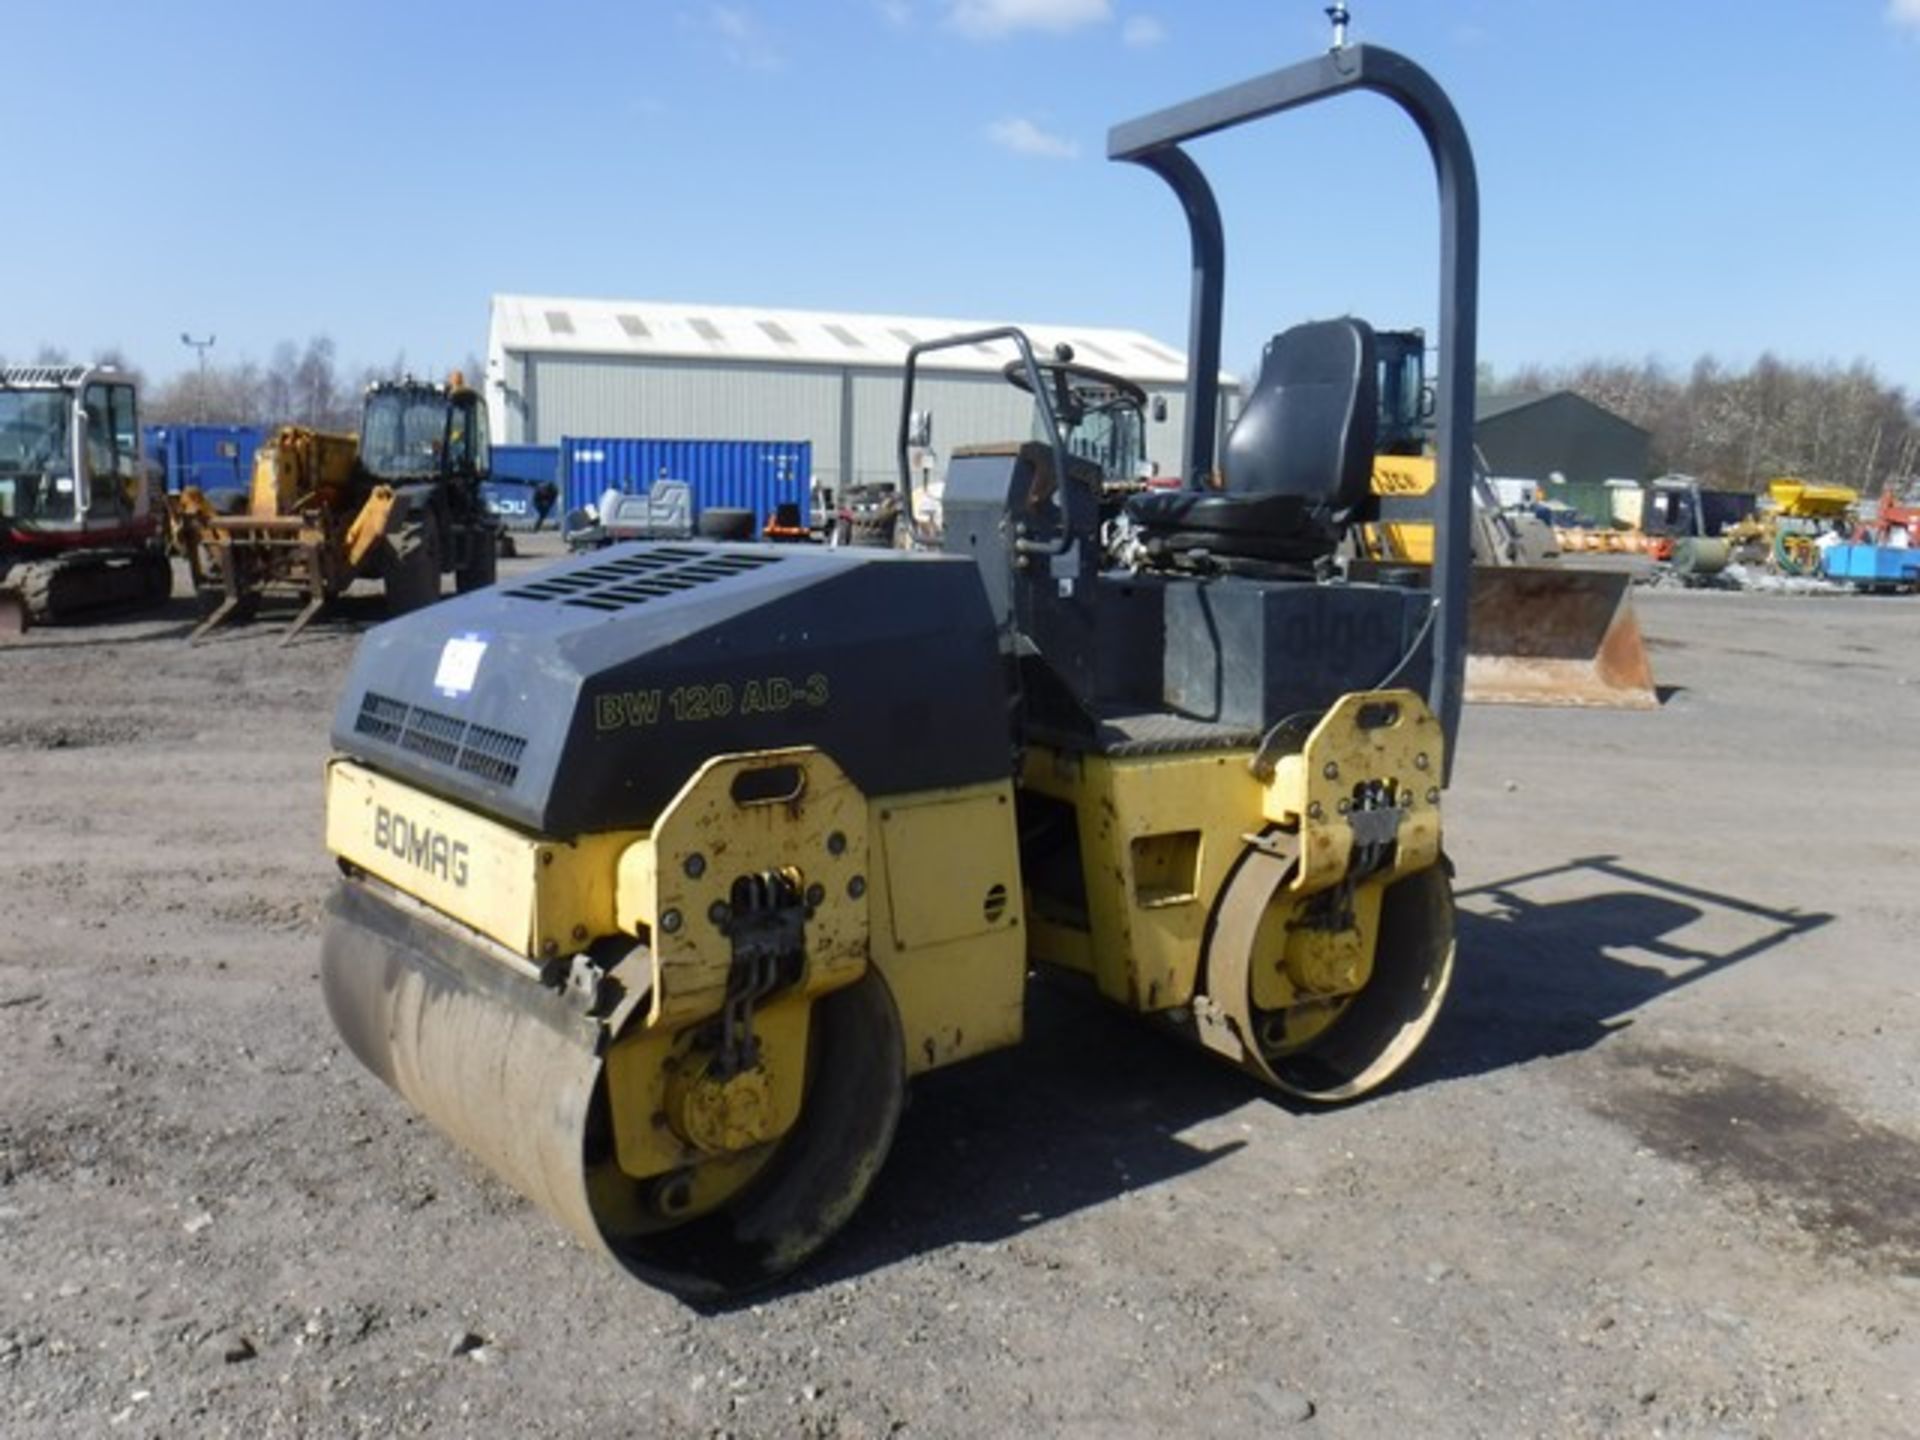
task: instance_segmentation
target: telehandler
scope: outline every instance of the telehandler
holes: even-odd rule
[[[366,389],[359,435],[332,434],[301,426],[283,425],[257,454],[245,514],[221,515],[196,487],[189,487],[175,507],[176,544],[185,554],[208,612],[191,637],[197,639],[231,619],[249,617],[268,593],[288,593],[305,603],[282,636],[285,644],[360,577],[380,580],[389,616],[403,614],[440,598],[443,574],[452,573],[460,593],[493,583],[501,528],[481,498],[491,468],[486,406],[457,371],[445,386],[410,378],[377,382]]]
[[[903,499],[917,361],[943,345],[1000,345],[1016,353],[1045,436],[956,455],[945,481],[943,553],[697,542],[624,544],[379,627],[363,639],[334,722],[325,829],[340,871],[323,934],[322,985],[337,1030],[369,1069],[593,1248],[679,1293],[714,1296],[766,1283],[801,1263],[851,1218],[888,1151],[911,1077],[1018,1041],[1029,965],[1052,965],[1301,1103],[1343,1102],[1380,1087],[1414,1055],[1448,992],[1456,941],[1440,813],[1459,720],[1466,636],[1478,198],[1469,144],[1451,103],[1425,71],[1390,51],[1356,45],[1116,127],[1108,154],[1160,176],[1187,214],[1194,280],[1183,488],[1127,500],[1134,559],[1118,564],[1102,540],[1098,467],[1067,452],[1053,400],[1084,377],[1007,329],[926,342],[909,350],[899,426]],[[1224,251],[1218,208],[1187,141],[1356,90],[1387,96],[1413,118],[1439,176],[1441,269],[1434,565],[1360,578],[1336,554],[1369,503],[1377,386],[1373,332],[1350,317],[1297,326],[1276,337],[1221,457],[1223,488],[1199,488],[1214,467]]]

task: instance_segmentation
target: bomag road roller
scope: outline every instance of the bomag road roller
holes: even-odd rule
[[[992,330],[914,345],[899,419],[903,499],[915,370],[922,353],[940,346],[987,345],[1017,360],[1046,438],[955,452],[945,486],[941,553],[724,543],[629,543],[382,625],[363,640],[338,712],[328,776],[327,841],[341,869],[322,941],[325,997],[338,1030],[365,1065],[591,1247],[682,1293],[714,1295],[769,1281],[803,1260],[849,1218],[873,1182],[915,1076],[1018,1041],[1029,966],[1055,967],[1300,1102],[1335,1102],[1362,1095],[1394,1075],[1429,1029],[1448,989],[1455,945],[1440,805],[1459,714],[1467,580],[1477,189],[1463,130],[1435,83],[1404,58],[1354,46],[1114,129],[1109,152],[1169,182],[1190,222],[1195,290],[1183,477],[1213,477],[1224,273],[1223,234],[1210,188],[1184,141],[1358,90],[1385,95],[1413,116],[1437,167],[1442,239],[1435,565],[1359,578],[1337,559],[1345,531],[1365,514],[1374,451],[1376,365],[1369,328],[1349,318],[1298,326],[1276,337],[1217,466],[1220,484],[1128,497],[1124,526],[1100,524],[1099,469],[1061,443],[1082,376],[1065,360],[1037,361],[1021,332]]]

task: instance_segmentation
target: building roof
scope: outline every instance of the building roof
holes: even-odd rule
[[[1482,422],[1549,402],[1569,399],[1600,412],[1617,423],[1645,434],[1651,433],[1618,413],[1571,390],[1563,389],[1546,392],[1516,392],[1500,395],[1477,396],[1475,407],[1476,421]]]
[[[898,369],[912,344],[962,332],[992,328],[1009,322],[661,302],[504,295],[492,296],[492,344],[503,351],[743,361]],[[1139,331],[1071,325],[1020,324],[1043,360],[1056,343],[1070,343],[1078,361],[1150,385],[1181,385],[1186,382],[1185,354]],[[937,352],[920,362],[927,369],[996,372],[1018,353],[1010,341]]]

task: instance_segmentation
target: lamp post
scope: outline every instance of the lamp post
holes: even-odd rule
[[[198,360],[197,408],[199,421],[204,424],[207,419],[207,400],[206,381],[207,351],[212,348],[217,337],[211,333],[204,339],[195,339],[187,331],[180,334],[181,343],[196,351]]]

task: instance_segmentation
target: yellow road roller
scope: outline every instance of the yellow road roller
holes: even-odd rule
[[[362,641],[334,724],[326,839],[341,872],[326,918],[322,978],[333,1021],[359,1059],[449,1135],[592,1246],[651,1281],[691,1296],[735,1293],[785,1275],[850,1220],[886,1156],[912,1077],[1019,1041],[1029,969],[1051,966],[1301,1103],[1344,1102],[1382,1085],[1420,1046],[1449,988],[1455,929],[1440,813],[1460,707],[1466,636],[1477,218],[1473,161],[1453,107],[1427,74],[1394,53],[1356,45],[1115,128],[1109,153],[1167,181],[1189,219],[1195,284],[1182,490],[1120,491],[1070,443],[1110,379],[1001,329],[917,344],[906,354],[900,430],[902,508],[916,514],[907,457],[916,367],[927,350],[965,344],[1005,355],[1036,409],[1036,439],[957,450],[946,474],[938,548],[919,551],[714,543],[620,545],[380,626]],[[1370,566],[1348,541],[1370,513],[1378,357],[1372,330],[1352,317],[1298,325],[1274,337],[1237,422],[1216,444],[1224,240],[1212,192],[1185,145],[1212,132],[1351,91],[1385,95],[1411,115],[1437,166],[1441,243],[1435,564]]]

